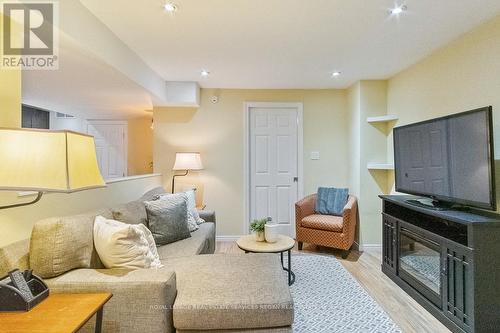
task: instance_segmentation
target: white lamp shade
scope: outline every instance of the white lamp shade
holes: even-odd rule
[[[176,153],[176,157],[174,165],[172,170],[176,171],[177,170],[202,170],[203,168],[200,153]]]
[[[69,131],[56,131],[13,129],[0,129],[0,190],[38,191],[51,192],[72,192],[80,190],[106,186],[100,173],[97,161],[94,139],[92,136]]]

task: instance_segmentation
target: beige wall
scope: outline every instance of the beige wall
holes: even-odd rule
[[[38,203],[28,206],[3,210],[0,211],[0,246],[30,237],[32,227],[35,222],[46,217],[78,214],[138,199],[145,192],[157,186],[161,186],[162,180],[161,176],[151,177],[124,181],[110,184],[105,188],[83,191],[70,194],[45,194]],[[2,197],[1,204],[7,204],[15,201],[17,202],[33,200],[33,197],[17,198],[17,193],[10,193]]]
[[[470,32],[433,54],[427,58],[390,79],[388,85],[388,113],[399,115],[398,125],[414,122],[485,106],[492,105],[494,110],[493,114],[496,152],[496,158],[499,160],[500,138],[500,16]],[[390,158],[392,158],[392,136],[387,143]],[[393,184],[393,175],[389,180]],[[497,174],[497,182],[500,178]]]
[[[144,117],[128,120],[128,175],[131,176],[152,173],[153,151],[153,131],[151,128],[152,115],[151,117]]]
[[[136,199],[149,189],[161,185],[162,180],[160,175],[150,178],[139,179],[110,184],[107,188],[84,191],[71,194],[47,194],[42,197],[41,201],[33,205],[5,210],[0,210],[0,246],[7,244],[29,237],[32,226],[37,220],[51,216],[75,214]],[[0,127],[21,127],[21,70],[0,70]],[[137,145],[132,144],[132,153],[140,156],[139,161],[152,160],[152,136],[150,128],[150,120],[145,131],[146,121],[134,120],[129,136]],[[33,200],[32,196],[19,198],[17,192],[0,192],[0,205],[5,205]],[[145,162],[140,165],[133,161],[133,171],[145,170]]]
[[[381,239],[380,217],[381,209],[381,203],[377,196],[387,192],[387,172],[382,170],[367,170],[367,163],[372,162],[386,163],[387,159],[387,150],[386,141],[388,129],[386,125],[371,124],[366,121],[368,117],[385,115],[387,110],[387,81],[360,81],[348,89],[349,129],[349,135],[347,139],[351,148],[350,161],[350,191],[359,198],[359,221],[357,243],[365,245],[379,244]]]
[[[350,150],[349,157],[349,184],[350,192],[359,198],[360,188],[360,134],[360,123],[361,119],[360,110],[360,82],[357,82],[347,90],[348,114],[348,145]]]
[[[21,127],[21,114],[20,110],[21,106],[21,73],[17,70],[0,70],[0,127]]]
[[[170,188],[175,151],[200,151],[206,169],[186,179],[178,178],[175,188],[179,189],[185,184],[198,184],[204,202],[209,208],[217,211],[218,224],[217,231],[219,235],[240,235],[244,233],[244,204],[243,200],[244,172],[243,160],[244,152],[244,102],[251,101],[294,102],[304,102],[304,185],[306,194],[315,192],[319,185],[342,186],[349,186],[348,150],[346,138],[347,134],[347,104],[346,91],[342,90],[223,90],[201,89],[201,107],[197,109],[176,108],[155,109],[154,114],[155,129],[154,134],[154,155],[155,171],[165,174],[165,185]],[[309,160],[310,151],[319,151],[322,158],[318,161]],[[209,100],[212,95],[219,95],[219,102],[213,105]]]
[[[19,69],[4,70],[0,69],[0,127],[21,127],[21,70]],[[3,26],[3,15],[0,13],[0,26]],[[3,38],[0,33],[0,42],[3,42]]]

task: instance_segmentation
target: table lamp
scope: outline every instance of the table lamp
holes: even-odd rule
[[[189,153],[176,153],[175,163],[172,170],[175,171],[184,170],[185,172],[184,174],[176,175],[174,174],[172,182],[172,193],[174,193],[175,185],[175,178],[181,176],[185,176],[192,170],[202,170],[203,168],[200,153],[196,152]]]
[[[37,197],[31,202],[1,206],[0,209],[18,207],[33,204],[40,200],[44,192],[70,193],[93,188],[104,187],[105,183],[100,173],[97,161],[94,138],[88,135],[70,131],[55,131],[23,129],[0,128],[0,190],[15,191],[38,191]]]

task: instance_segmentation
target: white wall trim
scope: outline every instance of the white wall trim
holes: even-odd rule
[[[359,251],[363,251],[371,249],[378,250],[379,250],[383,247],[382,246],[381,244],[363,244],[359,245]]]
[[[234,241],[238,240],[238,239],[243,236],[234,236],[226,235],[222,236],[216,236],[216,241],[226,241],[226,242],[230,241]]]
[[[250,159],[250,142],[249,138],[250,134],[250,108],[256,108],[260,107],[265,108],[293,108],[298,110],[298,148],[297,152],[298,162],[297,175],[299,179],[298,184],[298,198],[300,199],[304,196],[304,192],[303,151],[303,102],[245,102],[243,115],[244,121],[244,129],[243,133],[244,137],[244,155],[243,159],[244,163],[244,182],[243,186],[244,190],[243,196],[244,204],[244,217],[243,234],[247,234],[249,229],[250,209],[249,201],[250,197],[250,169],[249,165]]]
[[[162,174],[160,173],[150,173],[152,174],[147,174],[131,176],[113,179],[108,180],[107,179],[106,184],[110,184],[119,182],[123,182],[128,181],[140,179],[147,178],[162,176]]]
[[[131,176],[120,178],[113,179],[109,180],[106,181],[106,184],[111,184],[121,182],[131,181],[140,179],[156,177],[160,177],[163,175],[160,173],[154,173],[150,174],[147,174]],[[32,191],[20,191],[22,192],[18,192],[17,196],[20,197],[34,196],[38,194],[38,192]],[[49,194],[55,192],[50,192],[48,193],[44,193],[44,195]]]

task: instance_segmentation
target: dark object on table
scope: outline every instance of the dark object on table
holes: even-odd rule
[[[29,311],[43,300],[49,296],[49,290],[46,284],[38,277],[28,270],[22,273],[18,270],[14,270],[4,277],[0,279],[0,311],[4,312],[23,311]]]
[[[16,269],[8,273],[12,286],[18,290],[25,300],[30,301],[34,298],[33,294],[30,289],[24,276],[18,269]]]

